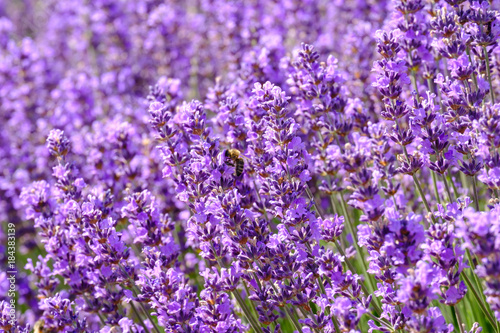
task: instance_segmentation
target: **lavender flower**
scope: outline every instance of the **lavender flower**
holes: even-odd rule
[[[28,1],[0,3],[0,163],[0,220],[9,228],[0,228],[0,291],[9,290],[8,271],[16,268],[16,294],[0,294],[0,330],[15,333],[33,329],[66,332],[333,332],[499,332],[498,268],[496,243],[500,182],[498,82],[500,24],[497,2],[456,0],[434,1],[409,0],[332,3],[326,0],[234,2],[225,0],[195,1]],[[17,302],[13,321],[7,305]]]

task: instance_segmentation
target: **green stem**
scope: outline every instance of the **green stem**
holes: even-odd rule
[[[262,290],[262,287],[259,279],[256,273],[254,271],[253,275],[255,280],[256,280],[259,290],[259,291]]]
[[[421,187],[417,177],[413,173],[412,177],[417,188],[420,196],[428,213],[429,213],[434,224],[436,223],[436,220],[434,215],[430,208],[430,207],[425,197],[425,195]],[[408,154],[405,146],[403,144],[403,151],[408,163],[410,162]]]
[[[445,175],[443,173],[442,178],[443,176],[443,182],[448,196],[449,200],[450,203],[454,201],[453,200],[450,189],[449,190],[449,186]]]
[[[472,77],[476,90],[477,92],[478,90],[478,86],[477,79],[475,71],[474,71],[472,75]],[[467,46],[466,51],[466,53],[468,56],[470,64],[472,64],[473,66],[472,58],[471,58],[469,46]]]
[[[298,322],[291,311],[285,306],[284,308],[287,315],[292,322],[296,329],[301,333],[303,333],[300,326]]]
[[[467,247],[466,252],[466,254],[469,264],[471,268],[471,274],[478,289],[479,289],[479,293],[482,297],[484,302],[486,303],[486,300],[485,300],[483,287],[479,278],[475,272],[476,268],[476,265],[472,257],[470,250]],[[477,258],[476,259],[478,262]]]
[[[338,215],[337,209],[334,201],[334,197],[332,193],[329,197],[330,197],[330,200],[332,207],[334,215]]]
[[[459,329],[461,333],[465,333],[464,330],[464,325],[460,314],[459,307],[458,309],[457,305],[453,305],[454,313],[456,317],[458,323]]]
[[[441,311],[447,323],[453,323],[454,326],[458,327],[458,323],[457,323],[455,314],[452,312],[454,311],[453,306],[448,306],[436,300],[433,300],[431,304],[433,304],[434,307],[438,307]],[[451,317],[450,315],[449,311],[450,313],[451,311]]]
[[[455,197],[455,199],[458,199],[459,195],[457,188],[455,185],[455,181],[454,183],[451,172],[451,171],[450,167],[448,170],[447,177],[449,181],[452,185],[453,190]]]
[[[428,87],[431,92],[431,93],[435,93],[435,89],[434,84],[432,80],[433,79],[428,78],[427,81]]]
[[[450,306],[450,308],[452,315],[452,322],[453,326],[457,327],[460,326],[459,322],[457,320],[456,311],[454,306]]]
[[[320,289],[320,290],[323,295],[326,295],[326,291],[322,280],[321,277],[317,277],[319,278],[317,279]]]
[[[476,181],[476,177],[475,176],[471,176],[472,180],[474,196],[475,205],[476,211],[480,212],[479,211],[480,209],[479,206],[479,199],[478,194]]]
[[[415,184],[418,190],[423,202],[426,209],[431,216],[431,218],[434,224],[437,222],[433,213],[431,210],[429,205],[425,197],[425,195],[415,174],[412,175]]]
[[[449,77],[450,76],[447,64],[447,58],[442,58],[445,72],[445,77]]]
[[[329,195],[330,201],[332,208],[334,214],[338,215],[337,208],[335,202],[333,193]],[[331,187],[331,185],[332,184],[330,176],[328,176],[328,183]]]
[[[132,301],[132,302],[130,302],[132,308],[140,323],[143,327],[145,331],[149,333],[149,331],[142,319],[139,313]]]
[[[364,275],[371,290],[375,291],[376,289],[373,284],[371,279],[371,275],[367,273],[367,268],[363,253],[358,243],[357,236],[354,230],[354,226],[349,214],[348,213],[347,206],[342,192],[340,192],[341,200],[341,204],[344,215],[348,222],[347,224],[349,232],[350,232],[353,238],[353,242],[356,249],[357,254],[362,266]]]
[[[337,211],[333,196],[333,194],[329,195],[334,215],[335,214],[337,214]],[[323,145],[324,145],[325,142],[323,137],[320,131],[317,131],[318,135]],[[328,183],[331,187],[331,183],[332,184],[330,175],[327,174]],[[324,163],[325,167],[327,166],[327,162],[325,160]],[[338,143],[338,138],[337,141]]]
[[[339,324],[335,316],[332,314],[331,318],[335,328],[335,333],[339,333],[341,332]]]
[[[394,329],[388,321],[383,318],[379,318],[373,315],[373,314],[369,312],[365,313],[375,321],[377,321],[380,325],[384,325],[388,328],[392,329],[391,332],[394,332]]]
[[[491,74],[489,60],[489,56],[487,50],[485,46],[482,46],[486,64],[486,68],[487,72],[488,80],[490,88],[491,103],[494,104],[495,100],[495,97],[492,83],[491,78]]]
[[[239,294],[238,291],[234,290],[236,291],[232,291],[232,293],[235,298],[242,309],[248,321],[256,333],[261,331],[258,324],[257,323],[251,314],[244,301]]]
[[[415,74],[415,71],[411,70],[410,72],[411,72],[410,78],[414,87],[416,93],[417,101],[420,102],[420,96],[418,90],[417,82]]]
[[[441,89],[437,89],[438,93],[438,98],[440,106],[441,113],[445,113],[445,107],[443,103],[442,96],[442,94]]]
[[[354,231],[354,226],[349,214],[348,215],[347,205],[343,196],[343,194],[344,193],[340,192],[341,202],[341,206],[343,213],[343,214],[347,221],[347,225],[348,229],[352,236],[355,244],[356,249],[358,250],[357,240],[357,236]]]
[[[478,293],[474,287],[474,286],[464,271],[461,274],[461,275],[470,289],[472,290],[473,294],[481,308],[483,312],[488,318],[490,322],[493,327],[496,327],[496,320],[494,320],[490,312],[486,306],[483,302],[483,300]]]
[[[235,298],[243,311],[247,320],[250,324],[256,333],[261,331],[259,328],[258,321],[255,320],[243,299],[241,297],[237,290],[233,290],[232,293]],[[220,268],[224,268],[224,266],[221,260],[217,258],[217,262],[220,267]]]
[[[254,307],[250,307],[249,309],[251,313],[252,318],[254,318],[255,320],[254,314],[258,319],[258,315]],[[250,295],[250,291],[244,279],[242,284],[243,284],[246,294],[246,295]],[[260,284],[260,281],[257,283]],[[256,322],[258,322],[257,319]]]
[[[472,270],[475,270],[476,268],[475,262],[473,260],[469,249],[467,247],[466,251],[466,255],[469,261],[470,267],[471,265]]]
[[[431,172],[432,176],[433,183],[434,189],[435,194],[437,202],[440,204],[441,204],[441,202],[438,189],[437,187],[437,183],[436,174],[435,172]]]
[[[310,200],[313,204],[313,205],[321,218],[324,219],[324,214],[320,211],[319,207],[316,203],[308,184],[306,184],[305,189],[308,196]]]

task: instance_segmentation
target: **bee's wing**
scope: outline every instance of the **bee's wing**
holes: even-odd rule
[[[252,160],[250,158],[246,156],[241,153],[240,154],[239,156],[244,158],[248,160]]]

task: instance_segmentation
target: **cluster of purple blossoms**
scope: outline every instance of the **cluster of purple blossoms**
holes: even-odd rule
[[[500,105],[495,101],[500,91],[500,2],[494,0],[291,1],[287,0],[231,1],[227,0],[55,1],[25,0],[0,3],[0,207],[0,332],[99,332],[108,333],[215,332],[310,333],[373,332],[500,333]],[[10,250],[11,225],[15,225],[15,252]]]

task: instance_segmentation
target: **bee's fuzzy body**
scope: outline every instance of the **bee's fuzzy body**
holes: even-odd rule
[[[224,154],[226,159],[225,163],[230,166],[234,167],[235,169],[234,174],[237,178],[238,177],[242,175],[244,170],[244,160],[241,156],[241,154],[238,150],[234,149],[227,149]]]
[[[45,332],[44,325],[45,324],[44,320],[39,320],[35,323],[33,333],[41,333]]]

